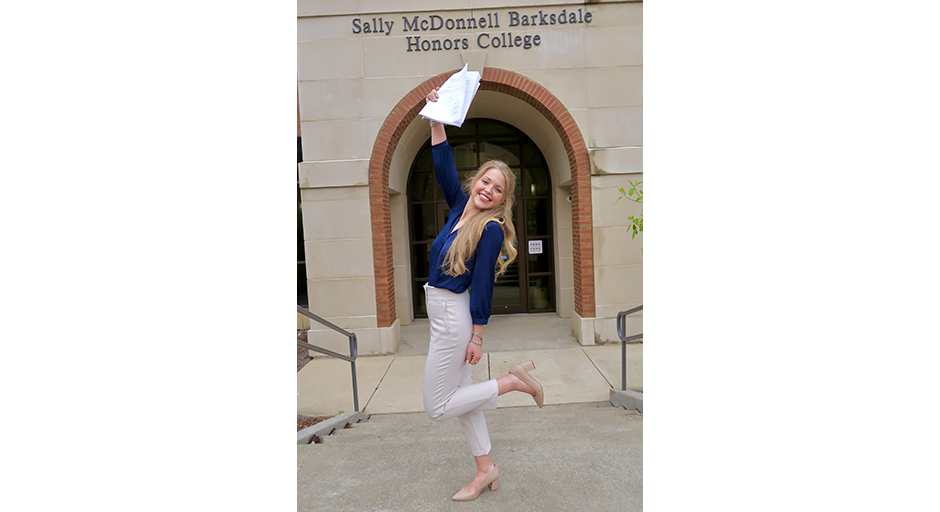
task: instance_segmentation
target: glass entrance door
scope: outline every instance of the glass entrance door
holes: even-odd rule
[[[516,176],[515,203],[512,220],[517,232],[517,258],[495,283],[492,307],[492,314],[555,311],[551,195],[550,175],[544,158],[536,145],[522,132],[505,123],[486,119],[466,120],[461,128],[447,127],[448,140],[454,152],[458,174],[462,183],[476,172],[480,165],[491,158],[506,162]],[[408,184],[408,203],[411,240],[412,283],[415,317],[427,318],[423,285],[428,281],[430,245],[447,220],[449,210],[434,176],[429,140],[413,163]]]

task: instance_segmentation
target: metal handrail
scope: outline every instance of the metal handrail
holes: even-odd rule
[[[316,321],[349,338],[350,355],[346,356],[308,343],[297,340],[297,344],[302,347],[334,357],[351,363],[352,381],[354,400],[354,408],[355,412],[359,412],[359,407],[357,383],[356,368],[355,362],[358,352],[358,347],[356,334],[349,332],[314,314],[308,310],[298,305],[297,308],[298,313]]]
[[[626,311],[619,312],[616,321],[617,333],[621,341],[622,351],[622,390],[626,391],[626,342],[638,339],[642,339],[643,335],[642,333],[629,336],[626,335],[626,316],[643,310],[643,306],[642,305]]]

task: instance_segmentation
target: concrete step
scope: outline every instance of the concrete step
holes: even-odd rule
[[[348,425],[367,420],[369,416],[362,412],[352,412],[350,413],[344,413],[320,422],[297,432],[297,440],[298,444],[308,444],[312,442],[314,437],[321,436],[326,436],[335,430],[342,429]]]
[[[497,493],[487,490],[467,507],[530,510],[580,509],[586,504],[597,510],[642,511],[642,414],[613,406],[606,402],[549,405],[541,409],[533,407],[510,407],[485,412],[493,448],[491,453],[501,472],[500,487]],[[423,413],[373,414],[368,420],[325,436],[323,445],[298,445],[298,510],[437,510],[451,503],[451,495],[473,478],[475,466],[458,421],[433,422]]]
[[[349,424],[346,428],[334,430],[332,434],[327,436],[322,436],[320,446],[324,447],[329,446],[361,442],[356,440],[363,440],[367,441],[373,438],[372,433],[380,432],[382,427],[370,423],[371,419],[353,424]],[[369,417],[374,418],[374,415]]]

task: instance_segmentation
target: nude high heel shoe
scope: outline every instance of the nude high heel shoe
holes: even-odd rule
[[[477,489],[473,494],[462,489],[451,498],[456,501],[469,501],[477,498],[484,488],[489,485],[492,491],[498,490],[499,468],[494,464],[492,469],[488,473],[483,483]]]
[[[543,388],[537,381],[528,374],[528,371],[534,370],[535,368],[534,362],[530,360],[525,362],[514,365],[510,370],[510,372],[535,390],[535,394],[534,399],[539,408],[543,408]]]

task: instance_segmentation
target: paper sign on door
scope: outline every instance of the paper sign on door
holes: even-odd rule
[[[543,250],[542,249],[542,240],[530,240],[528,243],[528,254],[542,254]]]

